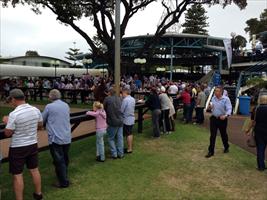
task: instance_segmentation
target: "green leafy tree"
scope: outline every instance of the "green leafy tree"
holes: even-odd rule
[[[29,50],[27,52],[26,50],[25,56],[39,56],[39,55],[37,51]]]
[[[109,64],[109,70],[112,71],[114,66],[115,26],[114,14],[115,6],[115,0],[0,0],[0,2],[3,2],[3,6],[22,4],[28,4],[36,14],[41,14],[41,10],[44,8],[50,9],[57,17],[60,22],[71,27],[84,38],[90,47],[94,57],[102,58],[104,60]],[[193,4],[204,4],[213,5],[220,4],[224,7],[234,2],[241,9],[245,8],[247,4],[247,0],[176,0],[177,5],[174,10],[170,10],[166,3],[166,0],[121,0],[121,4],[122,10],[124,10],[121,23],[121,37],[124,37],[126,29],[131,19],[141,11],[145,9],[149,6],[153,6],[153,3],[160,1],[167,14],[158,25],[152,39],[148,40],[143,47],[138,53],[138,55],[142,55],[145,50],[152,48],[154,43],[164,34],[169,27],[178,22],[181,16],[187,8],[189,6]],[[87,18],[92,21],[97,33],[97,36],[102,43],[107,48],[104,52],[100,50],[92,37],[78,26],[77,23],[81,18]]]
[[[258,38],[261,36],[258,34],[267,30],[267,9],[263,9],[265,10],[261,13],[259,20],[258,18],[252,18],[246,21],[247,27],[243,30],[245,30],[247,34],[248,32],[250,36],[250,40],[252,40],[252,35],[254,35],[254,33],[257,37]]]
[[[204,35],[208,35],[208,30],[206,29],[209,25],[207,22],[208,16],[207,18],[206,13],[207,13],[204,7],[200,4],[195,4],[190,8],[188,9],[186,14],[185,15],[185,23],[181,26],[184,27],[183,33],[198,34]]]
[[[240,35],[238,35],[234,38],[233,42],[233,46],[234,50],[241,50],[242,48],[246,47],[247,40],[246,39],[246,38]]]
[[[267,31],[263,31],[265,32],[260,33],[260,39],[259,37],[260,40],[263,44],[264,48],[267,48]]]
[[[69,56],[65,57],[65,58],[69,60],[73,61],[73,65],[76,66],[76,60],[78,59],[75,57],[81,54],[80,49],[73,47],[75,48],[69,48],[69,51],[65,53]]]

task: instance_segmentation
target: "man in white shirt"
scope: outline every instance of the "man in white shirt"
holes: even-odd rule
[[[168,93],[173,96],[173,95],[177,95],[178,91],[178,87],[173,83],[172,82],[168,90]]]
[[[23,170],[25,163],[30,172],[33,180],[35,191],[33,194],[33,198],[37,200],[42,199],[41,184],[41,178],[38,167],[38,157],[37,134],[37,130],[42,127],[42,115],[38,109],[26,103],[24,93],[19,89],[14,89],[10,91],[8,99],[11,104],[15,107],[14,111],[10,113],[8,117],[7,116],[3,117],[3,121],[6,125],[5,132],[6,137],[12,137],[9,152],[9,170],[13,177],[13,184],[16,200],[23,200],[24,181],[23,180]]]

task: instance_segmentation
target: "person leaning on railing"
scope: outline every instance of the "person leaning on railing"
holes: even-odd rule
[[[69,150],[71,142],[71,136],[70,113],[70,109],[67,103],[63,102],[61,99],[61,93],[56,89],[54,89],[49,92],[49,98],[53,103],[47,104],[42,114],[44,123],[46,127],[48,135],[48,140],[50,152],[53,159],[53,162],[55,167],[55,171],[58,179],[58,183],[53,185],[59,188],[64,188],[69,187],[68,171],[69,157]]]
[[[96,161],[100,162],[104,162],[105,160],[105,154],[104,141],[104,137],[106,134],[107,125],[106,120],[106,113],[104,109],[103,104],[98,101],[95,101],[93,105],[93,111],[89,111],[85,114],[87,115],[94,116],[96,121]]]
[[[43,119],[40,111],[36,108],[30,105],[25,102],[25,96],[22,90],[18,89],[14,89],[10,91],[8,99],[11,105],[15,107],[15,110],[10,113],[8,117],[7,116],[3,117],[3,121],[6,125],[4,132],[6,137],[11,137],[11,142],[9,150],[9,170],[13,177],[13,184],[16,200],[22,200],[23,198],[24,183],[23,176],[23,170],[25,163],[29,170],[33,180],[35,191],[33,194],[33,198],[37,200],[42,199],[41,184],[41,176],[38,167],[38,157],[37,134],[37,130],[41,128]]]

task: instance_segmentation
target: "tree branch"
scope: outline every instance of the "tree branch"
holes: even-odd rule
[[[146,0],[148,1],[143,1],[143,2],[136,6],[131,9],[131,13],[129,17],[130,18],[141,9],[145,7],[151,3],[156,1],[154,0]]]
[[[130,4],[126,1],[128,0],[121,0],[122,4],[123,3],[125,10],[125,14],[122,21],[121,26],[121,39],[125,34],[126,28],[130,18],[130,13],[131,9]]]
[[[69,25],[83,37],[84,37],[84,38],[87,42],[91,48],[93,52],[93,54],[94,54],[98,55],[99,53],[98,49],[95,45],[91,38],[82,30],[76,25],[72,22],[74,21],[69,21],[71,22],[63,22],[68,24],[69,24]]]

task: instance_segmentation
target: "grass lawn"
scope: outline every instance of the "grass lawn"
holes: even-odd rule
[[[262,200],[267,199],[267,176],[266,172],[259,172],[255,169],[256,165],[255,156],[243,150],[236,146],[231,145],[229,154],[223,154],[221,141],[217,140],[217,150],[215,156],[210,159],[203,158],[207,151],[207,147],[209,139],[209,135],[206,129],[191,125],[187,125],[177,124],[177,131],[171,135],[163,136],[159,139],[150,139],[151,127],[150,121],[144,124],[144,134],[135,134],[134,154],[126,155],[124,159],[115,160],[107,159],[105,163],[97,163],[94,161],[95,157],[95,137],[87,138],[73,143],[70,152],[71,162],[69,168],[69,174],[72,184],[70,188],[66,189],[55,189],[51,185],[55,180],[54,172],[50,156],[48,150],[39,154],[40,168],[43,184],[43,191],[46,200],[59,200],[64,199],[69,200],[104,199],[112,200],[131,199],[138,200],[143,199],[152,200],[156,199],[161,200],[177,199],[218,200],[229,199],[252,200],[250,199]],[[2,172],[0,180],[0,187],[2,191],[2,199],[6,200],[10,200],[14,199],[12,188],[11,176],[7,173],[8,169],[8,163],[2,164]],[[25,171],[25,200],[31,199],[32,187],[28,172]]]
[[[14,110],[14,108],[8,107],[0,106],[0,123],[2,123],[2,117],[9,114],[10,112]]]

